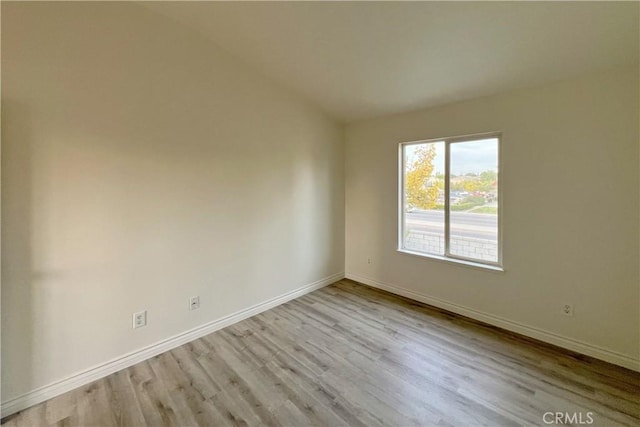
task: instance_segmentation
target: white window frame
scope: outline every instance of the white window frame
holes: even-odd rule
[[[399,213],[398,236],[398,251],[404,253],[417,256],[458,263],[466,266],[475,267],[497,271],[504,271],[503,264],[502,220],[504,215],[503,207],[502,186],[502,132],[488,132],[461,136],[437,138],[399,143],[398,170],[399,181],[398,202]],[[486,139],[498,139],[498,171],[497,182],[498,188],[497,249],[497,262],[486,261],[462,256],[450,253],[450,150],[451,144],[476,141]],[[407,146],[440,142],[445,143],[445,203],[444,207],[445,247],[444,255],[431,254],[404,248],[404,234],[406,209],[405,208],[405,163],[404,148]]]

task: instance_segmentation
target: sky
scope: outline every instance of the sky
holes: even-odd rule
[[[494,138],[490,139],[476,140],[469,142],[451,143],[451,173],[454,175],[462,175],[468,173],[478,173],[489,170],[497,171],[498,167],[497,154],[498,140]],[[444,173],[445,157],[445,144],[442,142],[436,142],[436,156],[434,159],[434,173]],[[412,161],[415,151],[419,144],[405,146],[408,163]]]

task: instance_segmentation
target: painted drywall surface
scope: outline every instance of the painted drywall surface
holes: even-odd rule
[[[371,279],[577,340],[637,359],[640,352],[640,295],[638,237],[638,150],[639,144],[638,67],[605,71],[546,86],[405,114],[350,124],[346,131],[346,272]],[[502,130],[502,183],[503,189],[504,273],[485,271],[397,252],[398,184],[398,142],[477,133]],[[566,302],[575,304],[575,317],[561,315],[561,305]]]
[[[344,130],[313,107],[240,64],[200,36],[151,11],[131,4],[69,3],[2,3],[2,401],[189,329],[344,270]],[[149,326],[132,330],[132,313],[147,309]],[[199,294],[202,308],[188,312],[188,297]]]

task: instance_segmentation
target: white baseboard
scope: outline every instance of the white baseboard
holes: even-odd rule
[[[516,322],[497,316],[459,305],[437,298],[418,293],[356,274],[347,272],[345,277],[372,287],[387,291],[394,294],[402,296],[483,322],[510,331],[570,350],[636,371],[640,371],[640,360],[594,345]]]
[[[340,272],[301,287],[295,290],[208,323],[135,351],[83,371],[66,378],[44,386],[2,403],[0,413],[2,418],[47,400],[83,385],[104,377],[189,342],[289,301],[345,278],[344,273]]]

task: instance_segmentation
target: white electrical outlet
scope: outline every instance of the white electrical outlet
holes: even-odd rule
[[[200,301],[199,296],[194,296],[189,299],[189,310],[195,310],[199,308],[200,306]]]
[[[562,313],[566,316],[574,317],[574,309],[573,304],[568,303],[564,303],[562,307]]]
[[[138,312],[133,314],[133,328],[139,328],[147,325],[147,314],[146,310],[144,311]]]

